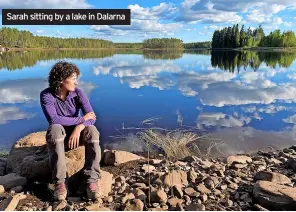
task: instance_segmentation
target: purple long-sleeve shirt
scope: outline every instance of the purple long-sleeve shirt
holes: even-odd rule
[[[81,108],[84,115],[89,112],[94,112],[85,93],[79,88],[75,88],[75,91],[70,91],[64,102],[62,99],[52,92],[50,88],[47,88],[40,92],[40,101],[42,109],[46,118],[50,125],[55,124],[60,124],[64,126],[69,126],[81,124],[85,126],[93,125],[95,121],[93,120],[89,120],[85,121],[85,119],[79,115],[79,111]]]

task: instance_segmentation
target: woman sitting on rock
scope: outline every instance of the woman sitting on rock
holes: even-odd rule
[[[44,90],[40,93],[40,101],[42,109],[49,124],[46,136],[46,140],[49,153],[50,167],[52,171],[52,177],[55,184],[54,197],[57,200],[65,200],[67,195],[67,189],[65,183],[67,170],[65,154],[65,150],[77,148],[80,145],[85,145],[85,164],[83,172],[86,177],[87,188],[86,188],[88,200],[89,199],[95,200],[99,195],[98,181],[99,177],[101,154],[101,150],[99,144],[99,133],[94,125],[96,117],[87,97],[83,91],[77,87],[77,80],[80,73],[79,69],[73,64],[63,61],[62,61],[55,64],[50,71],[48,79],[49,87]],[[84,115],[83,118],[78,114],[81,108]]]

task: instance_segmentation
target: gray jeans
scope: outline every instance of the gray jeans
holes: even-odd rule
[[[65,181],[67,174],[67,168],[66,164],[65,151],[68,150],[68,144],[69,138],[75,127],[76,126],[63,126],[59,124],[53,124],[49,126],[46,135],[46,140],[49,154],[49,158],[50,166],[52,173],[52,178],[55,183],[61,183]],[[85,145],[85,163],[84,167],[83,172],[87,179],[87,182],[96,182],[100,176],[100,171],[101,149],[99,143],[99,138],[100,134],[95,126],[91,125],[86,127],[81,133],[79,141],[80,145]]]

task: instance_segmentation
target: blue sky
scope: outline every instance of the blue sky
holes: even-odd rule
[[[36,35],[62,37],[84,37],[97,38],[111,40],[115,42],[140,42],[144,39],[158,37],[174,37],[179,38],[186,42],[207,41],[211,39],[214,30],[235,24],[245,24],[246,28],[250,27],[254,28],[261,24],[266,33],[278,29],[284,31],[291,30],[295,31],[296,27],[296,4],[295,0],[211,0],[172,0],[168,1],[158,0],[115,0],[111,1],[85,0],[1,0],[0,9],[26,8],[43,9],[55,8],[64,9],[81,8],[114,9],[131,9],[132,18],[130,26],[100,26],[96,25],[74,26],[9,26],[15,27],[21,30],[28,30]],[[3,27],[2,22],[0,27]]]

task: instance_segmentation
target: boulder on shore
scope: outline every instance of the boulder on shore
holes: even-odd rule
[[[130,161],[144,159],[144,157],[139,156],[135,154],[129,152],[118,150],[107,150],[104,152],[103,161],[105,165],[107,165],[116,166],[120,164],[125,163]]]
[[[268,209],[275,210],[273,209],[280,210],[296,210],[296,188],[290,187],[267,181],[258,181],[254,186],[253,191],[253,195],[255,199],[259,202],[259,204],[267,208]]]
[[[13,146],[7,159],[7,171],[10,173],[16,173],[19,175],[28,179],[40,179],[44,180],[46,179],[51,180],[51,171],[49,165],[49,158],[45,138],[46,132],[38,132],[36,133],[32,133],[28,135],[16,142]],[[84,166],[85,160],[85,146],[81,146],[77,148],[66,152],[67,168],[68,172],[68,176],[70,177],[69,181],[74,182],[73,187],[77,188],[77,183],[79,184],[81,182],[81,178],[76,178],[81,176],[81,171]],[[113,183],[113,175],[108,172],[101,170],[101,178],[98,183],[104,196],[108,196],[108,193],[111,192],[111,188]]]
[[[14,144],[7,159],[7,172],[10,173],[14,172],[20,175],[29,179],[41,178],[45,179],[47,178],[51,179],[51,173],[49,165],[49,159],[48,154],[45,137],[46,133],[45,131],[43,132],[32,133],[22,138]],[[68,174],[69,177],[76,173],[83,168],[85,159],[84,146],[81,146],[73,150],[66,152],[66,155]]]

